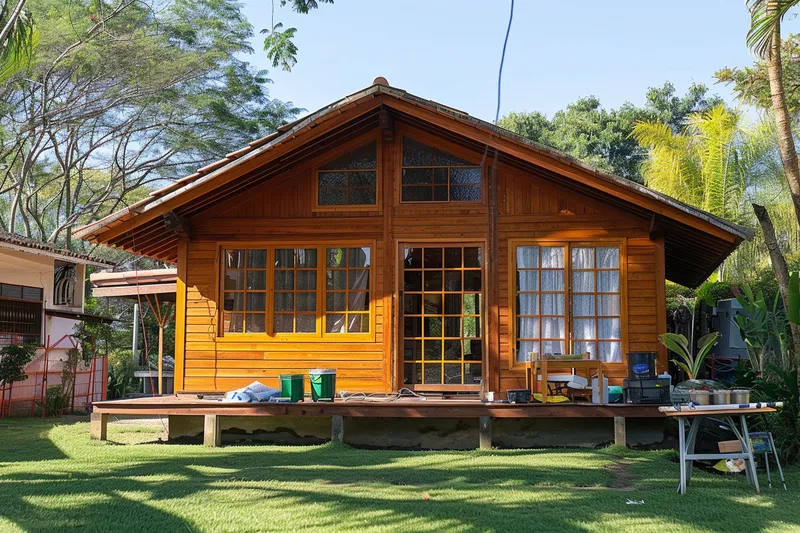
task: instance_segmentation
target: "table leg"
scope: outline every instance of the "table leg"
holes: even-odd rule
[[[742,435],[736,425],[732,416],[727,416],[722,418],[722,419],[732,430],[740,443],[741,453],[747,454],[747,446]],[[746,455],[742,457],[745,463],[745,472],[748,484],[753,485],[752,473],[749,464],[748,460]]]
[[[548,369],[547,360],[543,360],[540,365],[541,365],[541,387],[542,403],[546,405],[548,398],[548,383],[547,379]]]
[[[746,416],[742,414],[741,419],[743,443],[743,451],[746,451],[749,459],[749,463],[755,488],[757,493],[760,493],[760,489],[751,445],[750,443],[749,432],[746,420]]]
[[[692,419],[686,443],[687,454],[693,454],[695,450],[695,444],[700,425],[700,417],[696,417]],[[693,460],[687,460],[686,465],[685,481],[687,489],[691,479]]]
[[[604,384],[602,363],[598,363],[598,382],[599,402],[601,405],[605,403],[606,393],[606,388]],[[591,385],[591,378],[590,380],[589,380]]]
[[[679,456],[680,478],[678,490],[680,494],[686,494],[685,473],[685,468],[686,462],[685,457],[686,453],[685,442],[685,422],[684,417],[678,417],[679,433]]]

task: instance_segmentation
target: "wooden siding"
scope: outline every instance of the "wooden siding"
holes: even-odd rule
[[[177,365],[185,374],[175,379],[179,389],[187,391],[225,391],[245,385],[254,380],[276,387],[279,373],[303,373],[312,368],[336,368],[338,390],[388,392],[402,386],[401,363],[395,356],[397,325],[398,247],[399,243],[436,242],[478,243],[488,249],[491,239],[488,189],[485,185],[481,203],[410,204],[399,202],[400,146],[403,134],[417,135],[430,145],[436,139],[398,123],[393,139],[382,141],[382,191],[378,207],[370,211],[315,211],[315,164],[332,156],[337,146],[321,158],[300,164],[284,175],[207,210],[192,219],[192,237],[187,246],[185,272],[186,294],[184,355]],[[222,243],[296,243],[331,244],[364,239],[374,242],[372,279],[375,320],[374,342],[331,342],[316,337],[307,341],[278,341],[266,335],[219,335],[217,304],[219,300],[219,253]],[[488,391],[524,387],[523,372],[510,369],[513,347],[509,333],[509,241],[513,239],[547,239],[584,242],[612,238],[624,243],[624,268],[627,297],[623,330],[626,335],[622,351],[657,350],[658,315],[663,313],[663,242],[659,259],[658,243],[649,239],[649,221],[581,196],[519,170],[501,165],[497,174],[498,233],[497,280],[486,269],[484,274],[489,304],[496,298],[498,327],[490,327],[490,309],[484,305],[484,327],[487,331],[485,377]],[[436,147],[479,162],[483,156],[441,140]],[[626,374],[624,364],[610,365],[608,373],[616,383]],[[483,180],[489,182],[488,161]]]

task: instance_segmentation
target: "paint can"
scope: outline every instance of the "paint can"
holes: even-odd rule
[[[736,404],[750,404],[750,391],[745,389],[736,389],[731,391],[731,403]]]
[[[709,391],[703,390],[689,390],[689,398],[690,402],[695,404],[702,405],[710,405],[710,395]]]
[[[730,404],[730,391],[726,390],[715,390],[711,392],[711,403],[714,405],[726,405]]]

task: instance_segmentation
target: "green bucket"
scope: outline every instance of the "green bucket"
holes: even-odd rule
[[[335,397],[335,392],[336,370],[332,369],[313,369],[309,371],[309,376],[311,387],[311,391],[312,401],[333,401]]]
[[[304,380],[305,376],[302,374],[284,374],[279,375],[281,387],[281,397],[286,398],[290,398],[290,402],[299,402],[303,400],[304,396]]]

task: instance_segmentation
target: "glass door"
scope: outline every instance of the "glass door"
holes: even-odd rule
[[[401,247],[401,341],[403,361],[403,387],[423,389],[473,389],[479,387],[482,377],[482,359],[484,340],[483,309],[483,251],[481,246],[460,245],[408,244]]]

